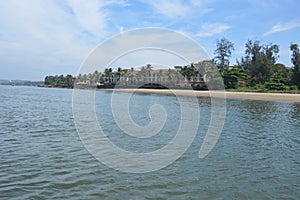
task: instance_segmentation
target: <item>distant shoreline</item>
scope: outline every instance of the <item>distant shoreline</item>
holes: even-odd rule
[[[229,99],[252,100],[264,101],[283,102],[300,103],[300,94],[282,93],[275,93],[245,92],[241,92],[219,91],[196,90],[178,89],[142,89],[122,88],[118,88],[114,89],[110,88],[106,89],[88,88],[72,88],[60,87],[40,85],[39,87],[50,88],[73,89],[85,89],[101,91],[122,92],[126,92],[149,93],[157,94],[172,95],[177,95],[186,96],[209,97],[225,98]]]
[[[300,94],[277,93],[268,93],[246,92],[239,92],[209,91],[187,90],[173,89],[169,90],[165,89],[100,89],[103,91],[125,92],[129,92],[150,93],[158,94],[175,95],[189,96],[206,97],[210,97],[225,98],[230,99],[251,100],[268,101],[283,102],[287,102],[300,103]]]

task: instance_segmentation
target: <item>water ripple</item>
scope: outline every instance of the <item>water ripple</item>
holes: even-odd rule
[[[201,110],[201,126],[193,144],[183,156],[170,166],[155,172],[143,174],[131,174],[118,172],[96,161],[83,146],[76,132],[73,120],[71,105],[72,90],[0,86],[0,199],[174,199],[300,199],[300,162],[299,158],[300,146],[300,104],[232,100],[228,101],[228,110],[225,126],[220,139],[213,151],[206,157],[200,160],[197,155],[208,125],[210,116],[210,106],[209,99],[199,99]],[[158,101],[166,106],[170,111],[171,120],[167,122],[165,132],[153,138],[150,143],[143,140],[135,140],[122,133],[111,121],[111,113],[105,111],[104,105],[97,105],[97,114],[105,116],[103,123],[113,142],[134,151],[150,151],[160,148],[173,138],[178,127],[175,122],[179,120],[176,112],[178,105],[172,96],[154,95],[136,95],[134,101],[140,106],[151,96],[151,101]],[[138,118],[144,108],[132,109],[134,117]],[[108,98],[110,93],[97,92],[98,97]],[[141,124],[145,124],[146,116],[138,119]]]

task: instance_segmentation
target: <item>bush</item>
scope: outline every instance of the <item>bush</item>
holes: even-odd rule
[[[228,76],[224,76],[224,84],[226,89],[236,89],[238,86],[238,81],[236,77]]]
[[[299,88],[295,85],[291,86],[288,88],[291,90],[297,90]]]
[[[283,83],[277,82],[266,82],[265,85],[266,88],[270,90],[285,90],[287,88]]]

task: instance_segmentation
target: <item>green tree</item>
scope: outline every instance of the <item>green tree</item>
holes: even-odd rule
[[[51,86],[55,86],[57,81],[56,78],[58,76],[46,76],[45,79],[44,84],[47,85]]]
[[[188,65],[187,65],[183,67],[180,71],[181,74],[186,78],[188,82],[191,82],[191,78],[195,76],[197,76],[197,75],[199,72],[197,68],[192,64]]]
[[[83,75],[82,76],[82,81],[86,83],[87,79],[87,75],[85,74]]]
[[[145,67],[146,72],[148,77],[148,81],[151,82],[151,79],[150,81],[152,67],[151,64],[147,64]]]
[[[291,69],[286,67],[282,64],[278,64],[280,63],[274,65],[272,77],[271,76],[270,81],[266,82],[265,85],[266,88],[272,90],[284,90],[288,88],[289,88],[291,76]]]
[[[58,76],[56,83],[56,86],[65,86],[66,84],[66,83],[65,79],[63,75],[59,75],[61,76]]]
[[[248,76],[246,70],[241,67],[238,66],[237,68],[236,66],[231,69],[223,76],[225,88],[227,89],[232,88],[230,89],[235,89],[240,86],[245,86],[248,80]]]
[[[139,76],[142,76],[139,78],[142,78],[142,80],[148,83],[152,81],[150,79],[152,67],[151,64],[147,64],[146,66],[143,66],[139,69],[141,69],[140,72]]]
[[[121,76],[122,76],[122,69],[123,68],[119,67],[117,69],[117,73],[116,71],[115,76],[116,81],[119,81]]]
[[[292,76],[292,72],[291,68],[289,68],[283,65],[283,64],[278,63],[274,65],[274,68],[272,77],[273,79],[277,79],[280,82],[286,85],[290,85],[290,81]]]
[[[158,76],[158,80],[159,84],[162,84],[162,81],[164,77],[164,73],[162,69],[160,69],[159,72]]]
[[[72,75],[68,74],[65,78],[66,86],[69,88],[73,88],[74,84],[74,80]]]
[[[299,48],[297,44],[291,44],[290,49],[292,52],[292,56],[291,61],[294,66],[293,65],[292,72],[293,72],[292,77],[292,82],[297,85],[300,90],[300,55]]]
[[[256,40],[257,41],[248,40],[248,41],[245,46],[246,47],[245,54],[246,54],[245,58],[242,58],[240,65],[244,68],[248,70],[251,80],[251,85],[253,86],[256,84],[263,84],[268,81],[269,81],[273,73],[273,69],[277,59],[278,59],[279,48],[278,45],[274,44],[264,45],[260,45],[260,41]]]
[[[146,79],[147,75],[147,71],[145,66],[142,66],[140,69],[140,71],[138,75],[138,79],[142,81],[142,82],[146,82],[147,80]]]
[[[104,72],[105,80],[106,82],[107,80],[110,84],[112,82],[113,72],[112,73],[112,68],[105,68]]]
[[[62,75],[58,76],[57,75],[53,76],[46,76],[44,82],[45,85],[49,86],[58,87],[62,87],[73,88],[74,83],[74,79],[71,74],[70,76],[69,73],[66,77]]]
[[[76,78],[76,82],[81,82],[82,80],[82,74],[79,74]]]
[[[93,84],[97,84],[100,80],[101,77],[101,73],[97,70],[96,69],[92,75],[92,82]]]
[[[234,43],[231,42],[225,38],[221,38],[221,40],[218,40],[217,43],[217,48],[214,52],[216,56],[214,59],[218,67],[222,69],[228,70],[229,63],[229,59],[231,56],[232,52],[234,49]]]
[[[168,81],[166,85],[169,86],[174,86],[177,81],[176,78],[177,80],[177,73],[174,69],[170,69],[169,67],[167,74],[166,73],[166,77]]]
[[[46,76],[44,80],[44,84],[47,85],[51,85],[52,81],[51,79],[53,79],[53,76]]]

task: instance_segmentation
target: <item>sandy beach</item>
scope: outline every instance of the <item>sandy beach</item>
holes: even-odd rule
[[[157,94],[176,95],[190,96],[207,97],[225,98],[232,99],[256,100],[265,101],[287,102],[289,102],[300,103],[300,94],[275,93],[263,93],[241,92],[235,92],[213,91],[202,91],[184,90],[174,89],[170,90],[164,89],[105,89],[106,91],[123,92],[133,92],[131,91],[142,93],[153,93]]]

